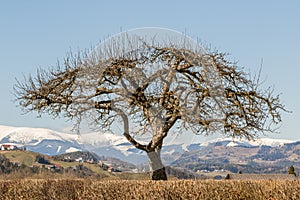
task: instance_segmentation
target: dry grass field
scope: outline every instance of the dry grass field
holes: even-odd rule
[[[66,199],[70,200],[81,199],[211,199],[244,199],[269,200],[300,199],[300,181],[273,181],[269,180],[257,181],[243,181],[223,180],[219,181],[215,180],[203,180],[199,181],[189,180],[180,180],[160,181],[140,180],[136,181],[132,180],[105,180],[71,179],[21,179],[17,180],[0,180],[0,199],[48,199]]]

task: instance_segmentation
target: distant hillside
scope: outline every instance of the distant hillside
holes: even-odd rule
[[[230,144],[223,141],[209,144],[193,150],[186,152],[178,159],[172,163],[172,166],[176,166],[196,172],[206,172],[218,170],[227,170],[233,172],[241,171],[245,173],[286,173],[292,164],[297,170],[300,170],[300,142],[287,143],[276,146],[270,146],[262,145],[258,146],[238,145],[227,145]]]
[[[130,163],[125,162],[115,158],[104,156],[98,156],[97,154],[86,151],[77,151],[79,152],[75,152],[57,155],[56,156],[52,156],[53,159],[57,161],[57,160],[67,162],[86,162],[95,164],[99,163],[99,161],[106,165],[115,169],[119,171],[131,171],[129,172],[137,171],[137,167],[134,165]]]
[[[149,173],[145,172],[141,173],[136,173],[136,166],[132,165],[114,158],[100,157],[92,153],[86,152],[76,152],[55,156],[50,156],[28,151],[0,151],[0,179],[2,174],[7,178],[60,178],[64,177],[69,178],[73,177],[78,178],[85,178],[87,177],[99,179],[137,179],[135,180],[144,179],[150,179]],[[167,174],[173,179],[190,179],[203,178],[203,177],[185,170],[170,167],[166,167]],[[122,169],[127,171],[121,171],[117,169]],[[80,162],[77,161],[79,158]]]

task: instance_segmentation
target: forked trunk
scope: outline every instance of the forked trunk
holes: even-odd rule
[[[167,176],[166,174],[165,167],[163,166],[160,154],[160,150],[156,151],[150,152],[148,154],[150,170],[150,175],[152,180],[167,180]]]

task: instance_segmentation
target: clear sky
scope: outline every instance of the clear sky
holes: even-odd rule
[[[257,73],[263,59],[262,77],[266,79],[266,85],[275,86],[275,93],[281,93],[282,102],[294,113],[283,115],[283,123],[278,134],[271,134],[270,137],[300,140],[299,130],[300,118],[300,88],[300,1],[296,0],[279,1],[275,0],[254,0],[250,1],[230,0],[225,1],[221,0],[204,1],[154,0],[149,1],[133,0],[128,1],[64,0],[41,1],[37,0],[12,0],[8,1],[0,0],[0,64],[1,68],[0,79],[0,124],[12,126],[44,127],[60,131],[67,130],[71,123],[65,122],[64,119],[53,120],[44,115],[42,119],[37,119],[35,114],[22,115],[20,109],[15,106],[12,90],[15,78],[22,79],[23,74],[35,73],[38,67],[47,68],[55,64],[65,56],[70,49],[75,51],[79,49],[84,50],[96,45],[99,41],[124,30],[145,27],[159,27],[173,29],[180,32],[186,32],[190,37],[198,38],[205,44],[216,48],[223,52],[228,52],[234,60],[239,60],[239,64],[252,73]]]

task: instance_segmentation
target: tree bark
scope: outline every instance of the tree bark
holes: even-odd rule
[[[154,150],[156,151],[149,152],[147,153],[149,160],[150,172],[150,176],[152,180],[167,180],[167,176],[166,174],[165,167],[163,166],[160,154],[160,150]]]
[[[129,133],[129,123],[127,115],[120,109],[113,107],[111,109],[118,113],[122,118],[124,123],[124,135],[129,142],[137,148],[141,150],[146,151],[149,159],[149,164],[151,173],[151,179],[154,180],[167,180],[167,177],[166,172],[161,160],[160,151],[162,147],[162,141],[166,134],[160,134],[160,137],[156,138],[155,139],[154,146],[153,143],[153,138],[148,148],[147,147],[146,145],[143,145],[136,141]],[[152,144],[154,147],[151,147]]]

